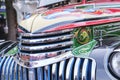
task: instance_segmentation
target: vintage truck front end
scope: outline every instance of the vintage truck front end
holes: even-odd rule
[[[6,56],[0,58],[1,59],[0,64],[1,62],[0,69],[0,76],[1,80],[119,80],[120,78],[120,63],[120,27],[120,2],[105,3],[100,3],[92,4],[94,3],[84,4],[79,3],[75,4],[68,4],[69,1],[65,1],[61,0],[61,2],[58,2],[53,5],[47,5],[51,9],[46,9],[44,6],[45,11],[37,12],[26,17],[25,15],[24,19],[19,24],[18,28],[20,32],[18,39],[18,53],[11,57],[11,56],[6,57]],[[55,7],[58,5],[62,5],[63,6],[57,7]],[[9,51],[7,54],[11,54]],[[15,49],[16,51],[16,46]]]

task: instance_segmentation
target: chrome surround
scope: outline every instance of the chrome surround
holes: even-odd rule
[[[20,57],[16,55],[14,58],[15,62],[16,62],[20,65],[27,68],[33,68],[45,66],[50,64],[58,62],[72,57],[75,56],[70,52],[72,51],[69,51],[65,53],[51,58],[41,60],[33,61],[25,61],[19,58]]]
[[[115,53],[120,53],[120,49],[118,48],[116,49],[112,52],[112,53],[107,56],[107,68],[106,68],[108,72],[107,72],[109,76],[113,79],[118,80],[120,79],[120,76],[117,74],[116,73],[113,69],[111,64],[111,60],[110,60],[112,56],[113,58],[113,55],[117,54]]]

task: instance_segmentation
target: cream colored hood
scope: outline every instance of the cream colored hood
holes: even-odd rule
[[[35,14],[33,15],[29,18],[25,20],[21,21],[21,23],[19,25],[28,31],[33,33],[34,32],[39,31],[37,30],[41,30],[47,27],[48,30],[51,29],[49,26],[53,27],[52,26],[52,25],[57,24],[68,21],[74,21],[86,19],[95,18],[105,17],[114,16],[120,15],[120,12],[118,12],[111,14],[103,13],[102,15],[98,15],[88,14],[86,13],[84,14],[80,12],[75,13],[74,14],[72,13],[68,13],[68,15],[60,17],[52,18],[53,19],[48,19],[43,16],[41,15],[43,14]],[[69,24],[68,22],[67,24]]]
[[[24,28],[30,32],[34,32],[44,28],[48,26],[53,25],[58,23],[67,21],[78,20],[79,18],[74,16],[70,16],[66,17],[66,16],[58,18],[52,19],[46,19],[41,16],[41,14],[36,14],[34,15],[28,19],[24,20],[20,23],[20,26]]]

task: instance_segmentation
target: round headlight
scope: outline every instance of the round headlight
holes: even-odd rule
[[[109,59],[108,68],[109,69],[111,74],[118,79],[120,79],[120,52],[114,52],[110,55]]]

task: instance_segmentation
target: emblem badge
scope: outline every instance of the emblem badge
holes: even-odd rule
[[[89,28],[80,28],[75,31],[75,36],[74,37],[79,44],[85,44],[92,40],[92,36],[91,29]]]

